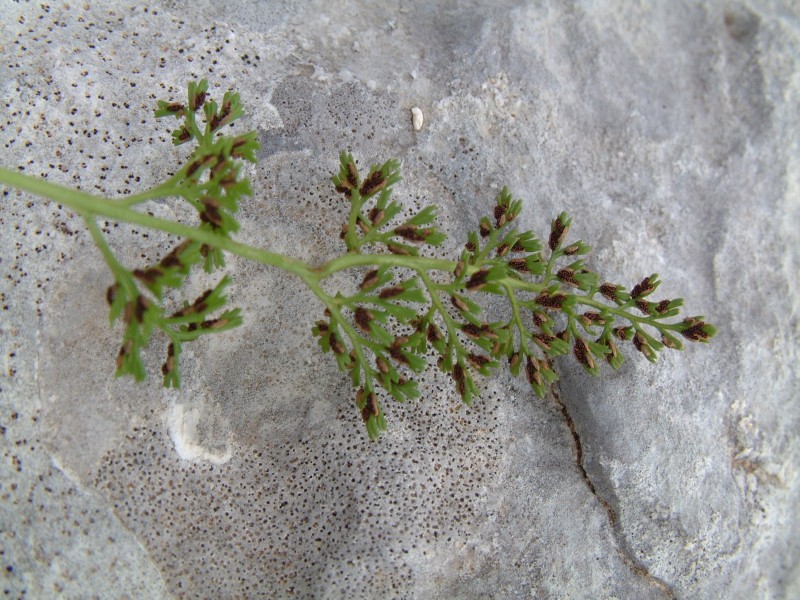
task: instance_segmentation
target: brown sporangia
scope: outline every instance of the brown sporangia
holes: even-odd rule
[[[376,366],[381,373],[386,374],[389,372],[390,368],[388,363],[381,357],[376,357]]]
[[[689,326],[681,332],[684,337],[692,341],[708,341],[711,337],[706,330],[707,325],[705,322],[694,317],[686,317],[683,322]]]
[[[523,244],[521,240],[517,240],[513,246],[512,245],[511,251],[515,253],[524,252],[525,252],[525,249]]]
[[[671,302],[672,301],[668,299],[664,299],[656,304],[654,308],[655,313],[662,314],[666,313]]]
[[[422,242],[426,239],[424,236],[420,234],[416,225],[404,225],[395,228],[394,233],[408,241],[417,243]]]
[[[340,183],[335,186],[335,190],[343,195],[348,198],[351,198],[352,194],[352,188],[344,184]]]
[[[207,155],[197,159],[188,165],[186,172],[187,177],[191,177],[200,169],[209,166],[216,161],[216,157],[213,155]]]
[[[427,328],[426,332],[426,336],[428,340],[432,343],[440,341],[444,339],[444,336],[440,329],[433,323],[430,323]]]
[[[383,299],[387,299],[395,297],[403,293],[406,290],[401,286],[393,286],[388,288],[384,288],[379,294],[379,298]]]
[[[605,318],[598,312],[590,311],[585,311],[580,317],[583,324],[588,325],[593,324],[600,325],[604,325],[606,322]]]
[[[175,312],[171,316],[172,318],[176,318],[205,312],[208,307],[206,301],[213,291],[212,288],[204,292],[199,296],[195,300],[192,304],[184,307]]]
[[[671,349],[676,349],[680,348],[678,346],[672,338],[662,334],[662,336],[661,341],[664,346]]]
[[[553,310],[561,310],[565,301],[566,301],[567,297],[566,295],[559,293],[550,294],[549,292],[543,292],[536,297],[535,302],[546,309]]]
[[[210,330],[218,329],[222,328],[226,326],[230,323],[230,320],[226,318],[218,318],[216,319],[208,320],[201,322],[199,326],[201,329]]]
[[[589,349],[588,343],[582,338],[578,337],[575,341],[573,349],[573,353],[578,362],[588,369],[595,369],[595,363]]]
[[[228,122],[231,112],[232,106],[229,100],[223,102],[219,112],[213,116],[209,125],[211,131],[215,131],[226,124]]]
[[[374,287],[378,284],[379,280],[378,275],[378,269],[375,269],[368,272],[364,277],[362,281],[359,286],[360,290],[365,290],[370,289]]]
[[[158,281],[158,279],[162,277],[164,273],[159,267],[150,267],[144,270],[140,269],[133,270],[132,273],[135,277],[147,286],[151,286]]]
[[[490,223],[486,219],[481,219],[479,226],[479,231],[480,235],[484,238],[489,236],[492,230]]]
[[[545,312],[537,311],[532,314],[534,325],[539,328],[540,328],[548,322],[550,321],[550,319]]]
[[[244,158],[244,154],[238,150],[247,143],[248,139],[244,136],[240,136],[233,141],[231,148],[231,156],[235,158]]]
[[[124,342],[120,348],[116,361],[116,366],[118,370],[122,368],[125,358],[130,355],[133,350],[134,346],[134,341],[131,339],[129,339]]]
[[[580,285],[578,281],[575,276],[575,271],[570,268],[561,268],[557,273],[557,277],[563,282],[571,286],[576,288]]]
[[[385,211],[377,207],[373,207],[369,213],[369,218],[373,226],[377,226],[382,223],[385,216]]]
[[[621,341],[626,341],[630,339],[633,331],[631,327],[618,327],[614,329],[614,333]]]
[[[361,412],[362,419],[366,422],[373,416],[378,416],[379,412],[379,408],[378,403],[377,396],[374,392],[370,392],[367,396],[366,402]]]
[[[167,357],[166,361],[162,364],[162,374],[166,376],[171,373],[175,370],[175,348],[174,343],[171,342],[168,346],[167,351]]]
[[[652,347],[648,344],[647,340],[638,332],[633,336],[633,343],[637,350],[643,354],[650,359],[655,358],[655,352]]]
[[[178,131],[176,138],[180,143],[184,143],[191,139],[192,135],[186,126],[182,126]]]
[[[398,347],[393,346],[389,348],[389,354],[394,360],[400,364],[407,366],[409,365],[409,362],[403,351]]]
[[[482,269],[473,274],[467,282],[466,284],[466,288],[471,291],[481,290],[486,285],[489,272],[487,269]]]
[[[513,269],[519,272],[526,273],[530,272],[527,259],[523,258],[516,258],[508,261],[508,265]]]
[[[204,208],[200,215],[201,221],[211,224],[215,229],[221,227],[223,223],[222,215],[220,209],[220,203],[215,199],[208,197],[202,197],[200,201]]]
[[[165,110],[170,113],[171,113],[177,117],[183,116],[185,108],[184,104],[178,102],[174,102],[166,105]]]
[[[621,289],[621,286],[614,284],[608,283],[604,283],[600,286],[599,290],[602,295],[608,299],[614,302],[618,302],[617,294],[619,289]]]
[[[191,107],[193,111],[197,111],[202,107],[205,102],[207,98],[207,92],[203,91],[196,94],[193,102]]]
[[[466,268],[464,261],[458,261],[454,270],[454,275],[457,279],[461,277],[464,272]]]
[[[617,357],[619,353],[618,348],[612,339],[605,340],[605,346],[610,349],[610,353],[605,354],[605,360],[611,364]]]
[[[220,173],[231,165],[230,161],[225,160],[223,156],[220,155],[216,157],[216,161],[211,168],[211,179],[215,179],[219,177]]]
[[[236,184],[237,180],[235,171],[233,172],[229,171],[224,177],[219,180],[219,186],[224,189],[227,190],[232,186]]]
[[[644,300],[636,300],[635,304],[642,313],[646,315],[651,315],[650,303]]]
[[[453,367],[452,372],[452,377],[456,384],[459,395],[464,396],[466,392],[466,375],[462,366],[460,363],[456,363]]]
[[[386,180],[380,170],[378,170],[369,175],[367,178],[362,184],[359,190],[359,194],[363,197],[368,196],[382,189],[386,184]]]
[[[355,400],[357,406],[361,411],[361,415],[364,422],[368,421],[371,416],[377,416],[379,413],[379,409],[377,395],[373,392],[367,393],[362,386],[357,392]]]
[[[149,308],[150,303],[145,297],[140,294],[137,298],[126,305],[124,313],[124,319],[126,323],[131,323],[134,318],[138,323],[142,323],[145,312]]]
[[[465,312],[469,312],[469,307],[459,295],[453,294],[451,297],[451,304],[460,311]]]
[[[496,228],[500,228],[504,226],[507,222],[506,215],[506,207],[503,205],[497,204],[494,209],[494,215],[496,224]]]
[[[335,333],[336,332],[331,331],[329,335],[329,345],[333,352],[340,355],[346,353],[346,348],[342,342],[338,338]]]
[[[119,284],[115,283],[107,288],[106,295],[107,304],[112,305],[116,298],[119,291]]]
[[[359,179],[356,166],[353,162],[348,162],[346,166],[347,170],[346,181],[350,189],[357,188]]]
[[[470,337],[475,339],[482,338],[493,340],[498,339],[498,335],[494,332],[489,324],[484,323],[479,326],[472,323],[464,323],[461,328],[464,333]]]
[[[528,356],[526,363],[526,378],[531,385],[535,385],[544,386],[544,380],[541,373],[539,362],[538,360],[530,356]]]
[[[558,217],[552,221],[551,228],[551,233],[548,240],[548,245],[551,251],[554,251],[562,243],[568,232],[569,228],[565,226],[560,217]]]
[[[367,309],[363,307],[358,306],[355,311],[354,319],[357,325],[360,329],[366,333],[370,333],[370,322],[374,319],[374,315]]]
[[[409,249],[403,246],[391,243],[386,244],[388,250],[393,254],[403,256],[408,256],[412,254]]]
[[[194,242],[187,239],[176,246],[172,251],[162,258],[159,264],[162,268],[183,267],[184,265],[180,257],[183,252]]]
[[[552,342],[556,340],[556,336],[552,335],[542,332],[532,335],[532,340],[539,346],[544,350],[550,350]]]
[[[652,285],[650,277],[646,277],[638,284],[637,284],[631,289],[630,294],[632,298],[637,299],[645,296],[654,291],[655,287]]]
[[[485,356],[476,354],[471,352],[468,356],[469,362],[479,370],[484,367],[491,362],[491,359]]]

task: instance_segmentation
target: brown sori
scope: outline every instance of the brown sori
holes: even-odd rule
[[[582,338],[577,338],[574,345],[573,352],[576,359],[584,366],[589,369],[593,369],[595,365],[594,361],[590,353],[587,342]]]
[[[364,181],[359,191],[362,196],[366,196],[380,190],[386,185],[386,181],[380,171],[375,171]]]
[[[603,283],[599,289],[602,295],[608,299],[615,302],[617,301],[617,291],[619,286],[609,283]]]
[[[453,366],[452,375],[453,378],[456,383],[459,394],[463,397],[465,395],[466,389],[465,373],[463,368],[460,363],[457,363]]]
[[[528,266],[527,259],[523,258],[516,258],[508,261],[509,266],[515,270],[521,272],[527,273],[531,271]]]
[[[557,293],[551,294],[544,292],[535,298],[536,303],[545,308],[555,310],[559,310],[562,308],[563,304],[566,299],[565,295]]]
[[[487,282],[486,282],[489,271],[484,269],[473,274],[467,282],[465,287],[469,290],[478,290],[485,286]]]
[[[432,343],[444,339],[444,336],[437,326],[433,323],[430,323],[427,328],[426,334],[428,340]]]
[[[364,277],[359,287],[363,290],[374,287],[378,282],[378,269],[375,269],[368,272]]]
[[[162,366],[162,374],[166,376],[169,373],[174,371],[175,367],[175,350],[174,343],[169,343],[167,351],[167,358],[165,362]]]
[[[655,288],[651,285],[649,276],[633,287],[630,293],[632,298],[636,299],[645,295],[652,292]]]
[[[370,333],[370,323],[374,317],[371,312],[363,307],[356,307],[354,318],[356,323],[360,329],[366,333]]]
[[[394,233],[400,236],[409,241],[416,242],[420,242],[424,241],[424,237],[419,233],[415,225],[405,225],[394,228]]]
[[[386,288],[381,291],[378,298],[384,299],[388,299],[402,294],[406,290],[401,286],[395,286]]]

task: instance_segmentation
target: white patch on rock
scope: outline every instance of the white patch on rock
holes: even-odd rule
[[[412,124],[415,131],[420,131],[422,128],[424,120],[423,113],[419,107],[414,107],[411,109],[412,117]]]
[[[176,404],[170,408],[166,417],[168,429],[176,451],[181,459],[193,461],[202,460],[217,464],[223,464],[229,461],[231,457],[231,450],[227,445],[224,453],[216,453],[205,448],[200,444],[198,428],[201,418],[201,411],[197,408],[184,409],[184,405]]]

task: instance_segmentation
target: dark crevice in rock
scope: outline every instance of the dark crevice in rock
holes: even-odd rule
[[[594,483],[588,474],[584,465],[584,457],[583,448],[580,436],[568,408],[561,398],[557,383],[551,387],[553,398],[572,436],[574,444],[576,465],[585,483],[591,492],[606,511],[610,527],[620,556],[624,563],[637,575],[643,578],[652,586],[660,590],[667,597],[674,600],[676,596],[671,587],[661,579],[651,574],[647,568],[636,559],[633,552],[625,539],[620,527],[617,516],[610,503],[598,492]]]

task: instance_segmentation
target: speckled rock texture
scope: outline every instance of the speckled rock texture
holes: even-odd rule
[[[320,264],[343,250],[337,235],[346,210],[329,185],[340,149],[350,149],[363,166],[395,157],[405,165],[397,195],[408,207],[436,203],[453,254],[504,184],[526,202],[520,226],[545,234],[552,218],[564,209],[574,218],[573,233],[596,248],[589,266],[628,286],[658,271],[664,297],[684,296],[688,314],[705,314],[720,330],[712,344],[664,354],[656,366],[631,352],[623,369],[593,380],[570,360],[560,361],[560,396],[539,400],[524,382],[504,374],[481,382],[482,398],[469,410],[459,402],[451,381],[433,371],[421,379],[422,401],[386,407],[391,428],[378,444],[368,442],[347,381],[309,333],[322,308],[299,281],[279,271],[231,258],[232,301],[246,310],[244,327],[186,347],[181,390],[163,390],[158,376],[141,385],[112,378],[121,329],[109,329],[104,294],[111,277],[77,214],[5,188],[0,199],[0,590],[9,598],[731,598],[800,598],[800,402],[798,370],[800,241],[800,19],[793,2],[567,2],[505,1],[125,2],[0,3],[1,165],[89,191],[120,197],[153,186],[179,167],[186,150],[169,144],[169,125],[151,118],[156,99],[181,98],[189,79],[206,77],[216,97],[229,88],[241,92],[248,114],[240,127],[259,132],[261,161],[250,170],[256,195],[243,206],[240,239]],[[121,258],[132,267],[163,254],[173,242],[135,227],[102,222]],[[165,218],[177,217],[173,203],[156,200],[145,209]],[[157,375],[164,349],[159,342],[145,358]],[[331,289],[358,281],[355,272],[330,281]],[[425,117],[418,132],[412,125],[412,106]]]

